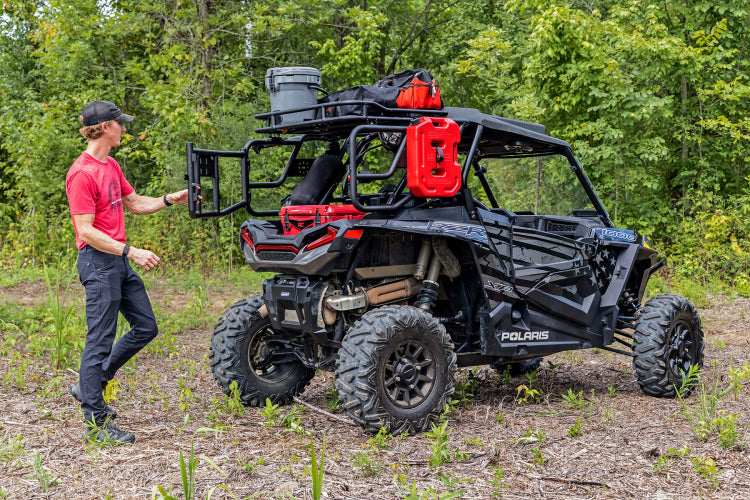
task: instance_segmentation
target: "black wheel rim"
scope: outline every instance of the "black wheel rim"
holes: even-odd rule
[[[253,371],[258,378],[269,381],[275,381],[284,378],[287,374],[289,370],[289,365],[273,363],[273,345],[267,341],[273,334],[273,330],[268,326],[264,326],[255,333],[248,344],[246,359],[251,371]]]
[[[435,355],[429,345],[419,340],[405,340],[398,345],[388,356],[384,366],[384,387],[385,393],[391,403],[400,408],[408,409],[417,407],[428,399],[435,385],[436,371]]]
[[[690,368],[698,363],[696,350],[697,344],[694,331],[687,322],[681,320],[674,324],[670,334],[670,338],[667,356],[668,365],[671,373],[676,380],[680,380],[689,372]]]

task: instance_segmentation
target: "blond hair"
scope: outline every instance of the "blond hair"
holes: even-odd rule
[[[112,122],[116,122],[116,120],[110,120],[95,125],[89,126],[85,126],[79,129],[82,136],[88,140],[95,140],[101,137],[104,133],[102,126],[105,122],[108,126],[112,124]],[[82,115],[79,118],[83,124],[84,119]]]

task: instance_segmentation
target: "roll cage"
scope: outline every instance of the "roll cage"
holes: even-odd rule
[[[359,188],[362,183],[392,178],[403,163],[407,140],[400,140],[389,169],[382,173],[361,171],[360,166],[369,144],[385,133],[403,134],[422,117],[448,118],[460,126],[460,141],[457,145],[458,153],[464,157],[461,173],[461,186],[453,204],[465,205],[469,213],[473,213],[475,201],[468,187],[468,175],[473,172],[480,183],[492,208],[500,210],[485,175],[486,170],[479,161],[491,158],[515,158],[560,155],[565,157],[594,208],[595,214],[606,227],[614,227],[606,210],[584,170],[567,142],[547,135],[543,125],[484,114],[475,109],[449,107],[439,110],[390,109],[369,101],[345,101],[259,114],[255,117],[266,121],[266,126],[255,130],[259,134],[267,134],[266,138],[249,140],[240,151],[226,151],[195,148],[192,142],[187,144],[187,154],[190,216],[194,218],[201,218],[222,216],[243,208],[251,215],[257,217],[278,217],[278,210],[260,210],[252,206],[252,190],[278,188],[291,177],[305,177],[314,160],[300,157],[303,144],[312,141],[328,142],[342,156],[346,154],[346,175],[326,188],[323,201],[350,203],[361,212],[393,212],[419,200],[407,190],[405,173],[393,191],[382,194],[362,193]],[[280,175],[273,181],[254,182],[250,180],[250,153],[260,153],[263,149],[289,145],[292,150]],[[223,208],[219,186],[221,181],[219,158],[235,158],[240,162],[241,200]],[[275,125],[277,116],[311,109],[315,110],[317,119],[285,127]],[[202,179],[211,179],[211,209],[205,210],[199,196]],[[360,114],[336,117],[335,106],[355,107]],[[342,183],[343,196],[333,197],[334,190]]]

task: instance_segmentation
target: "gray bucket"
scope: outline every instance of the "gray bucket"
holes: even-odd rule
[[[292,109],[317,105],[317,90],[321,83],[321,74],[319,70],[309,67],[277,67],[268,69],[265,78],[266,86],[270,93],[271,111],[284,111]],[[273,125],[279,125],[283,126],[294,125],[316,118],[316,110],[312,109],[273,117]]]

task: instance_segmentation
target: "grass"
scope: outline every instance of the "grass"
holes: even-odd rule
[[[322,442],[320,450],[317,454],[312,436],[310,436],[311,471],[312,483],[312,495],[314,500],[320,500],[322,492],[322,488],[324,475],[325,451],[325,434],[323,434]]]

